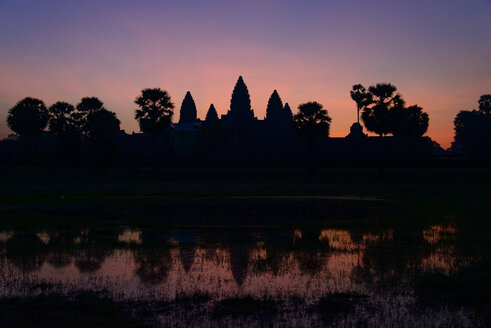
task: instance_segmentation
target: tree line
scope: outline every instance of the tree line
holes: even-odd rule
[[[57,102],[49,107],[40,99],[25,97],[8,111],[7,121],[8,127],[19,136],[31,139],[46,129],[58,136],[58,146],[61,152],[70,153],[80,151],[83,141],[95,154],[106,154],[112,150],[120,129],[120,122],[115,113],[106,109],[102,101],[95,97],[85,97],[75,106],[63,101]],[[390,134],[396,137],[422,137],[427,131],[429,124],[429,115],[418,105],[408,106],[393,84],[387,83],[380,83],[366,88],[360,84],[353,85],[350,95],[356,104],[358,125],[362,121],[366,129],[382,137]],[[455,117],[455,139],[453,148],[461,147],[466,154],[491,154],[491,95],[483,95],[479,101],[479,110],[462,111]],[[134,102],[138,107],[135,111],[135,118],[138,122],[141,131],[151,136],[153,143],[153,155],[155,159],[155,146],[157,137],[169,128],[174,114],[174,105],[168,92],[159,88],[145,88],[136,98]],[[311,101],[298,105],[298,111],[293,117],[293,129],[298,136],[306,139],[310,155],[316,138],[329,136],[330,126],[332,121],[323,105],[315,101]],[[211,114],[218,116],[213,106]]]

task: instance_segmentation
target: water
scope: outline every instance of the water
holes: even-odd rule
[[[467,236],[454,223],[446,223],[423,226],[345,230],[324,225],[322,229],[283,227],[221,227],[167,229],[138,226],[85,227],[73,229],[48,229],[40,231],[0,231],[0,296],[30,296],[45,293],[60,293],[66,295],[87,291],[108,295],[116,301],[138,304],[145,303],[160,326],[247,326],[252,327],[277,326],[396,327],[402,326],[413,327],[441,326],[475,327],[486,325],[485,310],[476,306],[447,301],[445,297],[436,300],[421,292],[420,281],[432,276],[451,278],[483,261],[479,253],[466,251],[459,240]],[[259,304],[274,304],[274,311],[265,312],[260,309],[244,315],[216,314],[221,305],[229,299],[250,300]],[[438,288],[433,293],[442,293]]]

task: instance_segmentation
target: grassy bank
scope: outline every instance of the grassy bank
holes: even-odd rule
[[[390,216],[402,221],[407,219],[427,221],[436,218],[461,218],[486,225],[491,208],[490,195],[491,172],[484,167],[422,168],[386,168],[382,177],[376,168],[330,168],[320,169],[313,175],[300,168],[162,168],[156,171],[149,169],[126,169],[122,168],[106,169],[47,167],[7,167],[0,170],[0,209],[4,222],[30,218],[34,221],[70,217],[74,220],[98,220],[102,218],[134,220],[162,217],[161,221],[187,213],[191,216],[197,213],[220,216],[220,210],[230,217],[230,213],[235,213],[240,223],[240,216],[252,217],[271,216],[275,213],[309,214],[308,208],[314,213],[328,213],[330,217],[341,221],[346,218],[363,216],[368,218]],[[234,222],[219,220],[213,222],[205,220],[204,224]],[[394,215],[394,209],[403,209],[404,215]],[[344,196],[369,199],[343,199]],[[328,196],[325,198],[308,198],[311,196]]]

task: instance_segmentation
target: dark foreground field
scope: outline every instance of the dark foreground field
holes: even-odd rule
[[[0,173],[0,327],[129,326],[232,326],[260,327],[267,326],[328,326],[345,327],[414,326],[469,327],[490,325],[491,316],[489,300],[491,271],[490,252],[491,171],[484,167],[385,168],[382,175],[377,168],[324,168],[311,175],[299,168],[211,168],[111,169],[6,167]]]

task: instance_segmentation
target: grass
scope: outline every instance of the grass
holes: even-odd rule
[[[457,272],[450,275],[446,275],[439,273],[429,273],[419,277],[414,280],[414,288],[420,302],[424,304],[442,304],[442,302],[457,306],[478,307],[491,306],[491,283],[490,279],[491,275],[491,263],[488,258],[487,260],[478,262],[468,267],[463,268]]]
[[[135,319],[128,314],[129,311],[120,304],[114,302],[109,298],[90,293],[86,293],[71,297],[63,296],[55,294],[18,298],[6,298],[0,299],[0,327],[36,327],[42,328],[47,327],[51,328],[62,327],[120,327],[124,328],[143,327],[147,327],[147,325]]]
[[[213,309],[212,316],[213,318],[218,319],[222,318],[226,316],[231,316],[236,318],[242,316],[256,315],[268,318],[274,317],[278,311],[278,304],[274,300],[268,299],[256,299],[251,296],[247,296],[243,297],[237,297],[225,299],[216,303]]]
[[[57,225],[87,223],[99,226],[104,221],[145,222],[156,221],[162,226],[187,225],[264,225],[266,216],[273,225],[290,224],[294,221],[307,225],[322,221],[336,221],[336,224],[352,227],[368,220],[370,225],[397,221],[403,224],[417,221],[426,223],[440,221],[444,218],[462,218],[490,227],[488,218],[491,208],[489,186],[491,174],[486,167],[445,167],[387,168],[383,178],[378,177],[377,168],[320,168],[315,176],[309,175],[301,168],[163,168],[155,172],[150,169],[124,169],[118,168],[103,170],[87,168],[40,167],[5,167],[0,170],[0,225],[7,226],[13,224],[25,227],[47,222]],[[363,196],[384,199],[389,202],[373,202],[330,200],[293,200],[232,198],[238,196],[288,196],[292,195],[317,196]],[[200,220],[188,218],[201,216]]]
[[[316,308],[317,311],[325,322],[330,322],[339,316],[343,315],[348,314],[354,310],[356,305],[363,303],[365,297],[361,295],[349,293],[334,293],[321,297]]]
[[[156,172],[144,169],[127,170],[123,169],[109,169],[104,171],[84,168],[28,167],[4,167],[0,173],[3,183],[0,187],[0,191],[5,201],[22,203],[42,196],[44,201],[57,202],[63,196],[65,200],[96,200],[102,196],[107,200],[123,198],[139,202],[143,200],[140,196],[149,197],[153,196],[166,197],[253,195],[352,195],[381,196],[410,196],[416,192],[437,195],[445,192],[447,187],[451,190],[464,189],[468,186],[481,186],[484,191],[486,178],[489,182],[490,175],[485,168],[420,168],[397,168],[387,169],[384,177],[380,179],[375,168],[331,168],[319,169],[316,175],[308,175],[302,168],[184,168],[180,169],[166,168]]]

